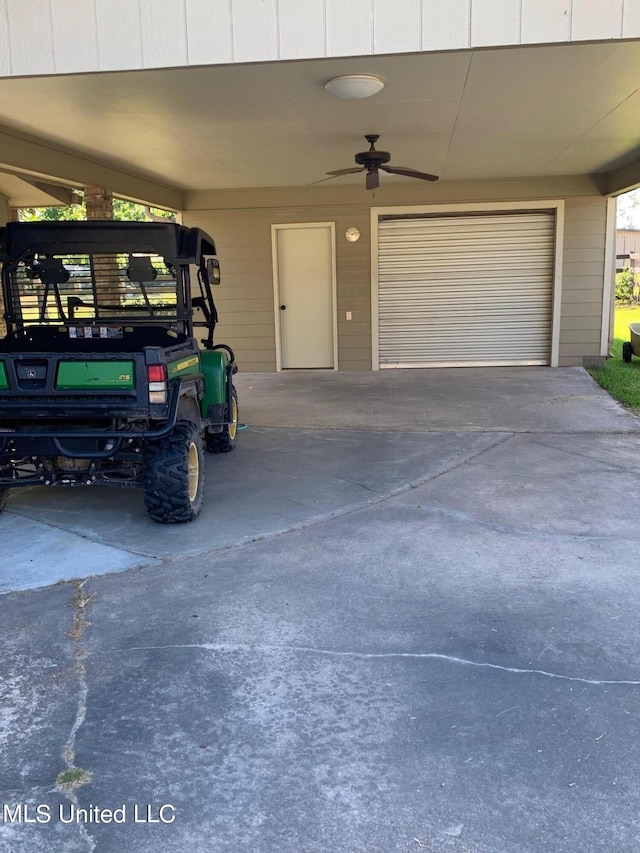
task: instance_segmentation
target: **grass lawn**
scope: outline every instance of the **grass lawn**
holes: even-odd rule
[[[622,343],[630,339],[628,323],[640,323],[640,306],[638,307],[616,307],[614,329],[614,340],[611,350],[613,357],[608,360],[603,368],[594,368],[589,371],[595,380],[617,400],[636,413],[640,415],[640,359],[634,355],[630,364],[623,362],[621,357]]]

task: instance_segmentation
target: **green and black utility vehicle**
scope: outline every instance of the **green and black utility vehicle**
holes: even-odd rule
[[[9,488],[39,485],[66,487],[96,485],[143,488],[147,511],[153,520],[166,523],[192,521],[201,510],[204,483],[203,447],[214,453],[230,451],[235,447],[238,424],[238,402],[232,378],[237,370],[231,347],[213,342],[217,315],[211,288],[221,280],[214,240],[199,229],[168,223],[93,221],[85,222],[9,223],[0,233],[5,332],[0,341],[0,509],[4,506]],[[194,337],[194,327],[203,327],[202,349]]]

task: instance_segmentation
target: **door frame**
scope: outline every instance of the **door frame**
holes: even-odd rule
[[[279,372],[283,370],[282,363],[282,349],[280,311],[280,290],[278,256],[278,231],[289,229],[327,228],[330,232],[331,254],[332,322],[333,344],[333,368],[327,368],[338,371],[337,287],[335,222],[297,222],[297,223],[271,224],[274,303],[276,357],[276,370]]]
[[[557,367],[559,363],[559,350],[562,295],[562,278],[564,226],[564,199],[544,199],[518,201],[453,203],[375,207],[371,208],[371,302],[372,344],[372,370],[377,371],[381,369],[379,361],[378,253],[379,243],[379,217],[386,214],[437,214],[477,212],[503,212],[507,213],[521,211],[552,210],[555,215],[555,240],[550,347],[549,367]]]

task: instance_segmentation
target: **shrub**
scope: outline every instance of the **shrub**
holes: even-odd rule
[[[626,268],[621,272],[616,274],[615,281],[615,296],[617,300],[627,302],[634,301],[634,277],[633,272],[630,268]]]

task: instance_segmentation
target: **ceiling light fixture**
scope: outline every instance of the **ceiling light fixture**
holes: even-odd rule
[[[384,87],[383,81],[376,76],[368,75],[349,75],[332,78],[325,85],[325,89],[331,94],[344,99],[360,99],[369,97],[374,95],[381,91]]]

